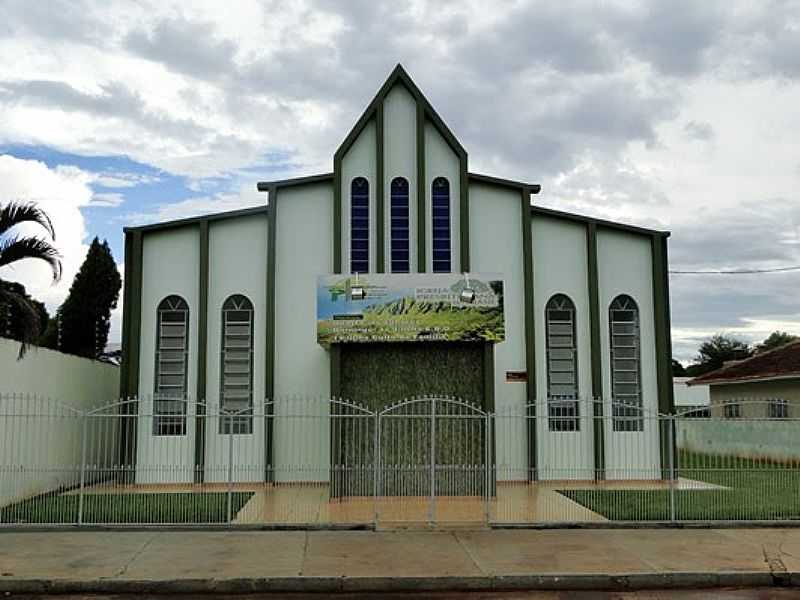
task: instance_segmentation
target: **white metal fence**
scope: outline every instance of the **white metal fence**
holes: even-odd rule
[[[401,523],[461,523],[502,525],[603,522],[794,520],[800,518],[800,422],[793,406],[777,406],[776,399],[736,401],[737,409],[723,406],[675,415],[661,415],[601,400],[561,400],[498,408],[490,413],[457,398],[425,397],[409,399],[375,411],[353,402],[335,399],[281,398],[229,413],[214,404],[146,398],[124,400],[89,410],[76,410],[51,400],[25,395],[0,395],[0,526],[98,525],[367,526]]]

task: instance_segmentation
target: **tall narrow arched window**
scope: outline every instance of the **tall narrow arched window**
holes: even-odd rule
[[[188,383],[189,308],[185,300],[179,296],[173,295],[163,299],[157,308],[157,328],[155,390],[153,408],[154,417],[153,435],[186,435],[186,404]]]
[[[432,243],[433,273],[451,273],[451,232],[450,209],[450,190],[449,181],[443,177],[438,177],[433,180],[431,193],[432,203]]]
[[[220,382],[220,403],[223,414],[236,413],[231,417],[222,416],[220,424],[220,434],[252,434],[253,418],[253,327],[254,315],[253,306],[249,299],[242,295],[237,294],[229,297],[223,304],[222,313],[221,373]]]
[[[574,304],[570,298],[563,294],[556,294],[546,304],[546,342],[547,382],[549,429],[553,431],[579,431],[578,384],[576,331],[576,313]]]
[[[609,310],[611,368],[613,431],[642,431],[643,425],[640,356],[640,327],[639,310],[636,303],[630,296],[620,295],[612,301]]]
[[[365,273],[369,271],[369,183],[365,177],[356,177],[351,184],[351,214],[350,219],[351,231],[350,272],[355,273]]]
[[[392,180],[390,196],[391,218],[391,272],[396,273],[408,273],[410,269],[409,224],[409,184],[405,178],[399,177]]]

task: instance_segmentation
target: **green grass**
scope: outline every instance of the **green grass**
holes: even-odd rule
[[[741,458],[680,452],[678,477],[724,486],[728,489],[694,490],[676,490],[675,495],[675,513],[678,520],[751,520],[800,519],[800,470],[795,466]],[[560,490],[561,494],[612,520],[670,520],[670,490],[586,490]]]
[[[158,524],[227,523],[227,492],[212,492],[208,493],[153,493],[131,494],[88,494],[84,495],[83,520],[84,524]],[[79,495],[75,494],[41,496],[16,503],[0,509],[0,523],[10,524],[17,523],[55,524],[76,523],[78,518]],[[253,492],[233,492],[232,497],[232,513],[234,517],[251,497]]]

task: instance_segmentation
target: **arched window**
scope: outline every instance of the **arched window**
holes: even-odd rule
[[[451,273],[451,233],[450,210],[450,190],[449,181],[443,177],[438,177],[433,180],[431,193],[432,203],[432,245],[433,273]]]
[[[563,294],[556,294],[546,304],[546,346],[549,429],[553,431],[579,431],[577,354],[575,306],[571,299]]]
[[[640,357],[640,332],[639,311],[635,301],[630,296],[620,295],[612,301],[609,311],[612,399],[613,427],[614,431],[642,431],[643,427]]]
[[[365,273],[369,271],[369,183],[365,177],[356,177],[351,184],[351,240],[350,269],[352,273]]]
[[[157,309],[157,333],[156,356],[155,391],[153,408],[154,416],[153,435],[186,435],[186,403],[188,387],[187,373],[188,368],[189,320],[189,307],[184,299],[176,295],[171,295],[162,300]]]
[[[390,197],[391,213],[391,272],[396,273],[408,273],[410,269],[409,224],[409,184],[405,178],[399,177],[392,180]]]
[[[253,378],[253,306],[249,299],[242,295],[237,294],[229,297],[224,303],[222,309],[222,331],[220,393],[220,405],[223,413],[237,413],[234,417],[221,417],[220,434],[252,434]]]

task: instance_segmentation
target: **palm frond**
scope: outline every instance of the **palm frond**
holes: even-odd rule
[[[33,202],[11,202],[0,208],[0,237],[11,229],[11,228],[24,222],[31,222],[36,223],[43,227],[49,234],[52,239],[55,240],[55,232],[51,221],[47,214]]]
[[[10,236],[0,241],[0,267],[9,265],[14,262],[27,258],[39,259],[48,263],[52,269],[54,283],[60,279],[62,270],[60,255],[56,248],[46,240],[33,237]]]
[[[30,345],[36,341],[41,333],[42,325],[38,314],[34,305],[23,296],[17,293],[4,288],[0,288],[0,306],[5,305],[11,305],[19,308],[15,313],[21,323],[20,329],[22,333],[21,345],[18,355],[18,360],[22,359],[25,355]]]

